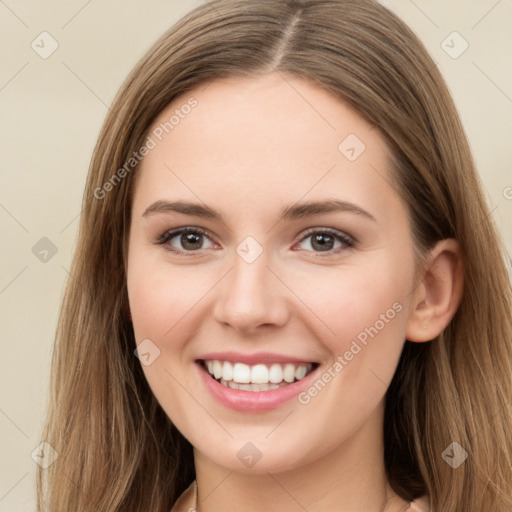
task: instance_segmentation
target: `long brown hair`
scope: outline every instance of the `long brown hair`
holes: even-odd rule
[[[112,178],[144,143],[153,120],[173,99],[203,83],[222,77],[253,77],[272,71],[308,79],[345,101],[383,134],[390,148],[398,190],[409,207],[415,247],[420,254],[444,238],[455,238],[461,245],[465,265],[464,296],[456,314],[441,336],[426,344],[406,341],[395,376],[387,392],[384,431],[386,472],[392,488],[407,501],[428,493],[434,512],[504,512],[512,510],[512,294],[504,260],[505,252],[494,226],[456,108],[440,72],[415,34],[395,15],[373,0],[217,0],[193,10],[160,38],[129,75],[110,108],[92,158],[84,198],[77,245],[58,325],[52,368],[50,404],[43,438],[60,454],[50,468],[38,470],[38,501],[40,510],[69,512],[90,510],[167,512],[195,476],[191,446],[172,424],[151,393],[136,356],[133,331],[126,314],[126,247],[136,166]],[[446,463],[442,453],[456,441],[469,456],[456,470]]]

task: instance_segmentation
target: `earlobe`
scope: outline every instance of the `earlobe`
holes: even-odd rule
[[[430,253],[427,264],[421,276],[421,282],[417,287],[414,293],[413,301],[406,332],[407,340],[414,342],[422,342],[434,340],[447,326],[455,314],[462,300],[464,276],[463,259],[459,243],[453,239],[446,239],[437,243]]]

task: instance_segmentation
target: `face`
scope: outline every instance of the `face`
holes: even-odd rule
[[[349,446],[357,437],[362,444],[381,435],[384,395],[392,378],[402,350],[411,303],[415,266],[408,212],[392,183],[388,149],[381,135],[343,102],[310,82],[270,73],[257,79],[222,79],[179,97],[163,111],[150,130],[151,148],[137,171],[128,250],[128,292],[135,336],[148,383],[165,412],[201,455],[214,463],[235,471],[271,472],[298,467]],[[262,456],[253,466],[245,455]]]

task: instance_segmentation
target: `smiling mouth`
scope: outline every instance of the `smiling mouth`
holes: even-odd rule
[[[318,367],[319,363],[280,363],[248,365],[243,363],[218,360],[198,360],[206,372],[215,380],[223,386],[238,390],[255,392],[272,390],[287,386],[301,380]]]

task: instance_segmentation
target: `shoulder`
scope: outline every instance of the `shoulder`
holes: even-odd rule
[[[194,505],[195,503],[195,479],[190,485],[181,495],[178,500],[174,505],[170,512],[190,512],[195,511]]]
[[[430,502],[429,498],[426,495],[413,501],[406,510],[405,512],[430,512]]]

